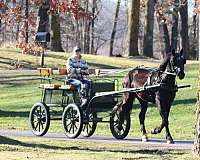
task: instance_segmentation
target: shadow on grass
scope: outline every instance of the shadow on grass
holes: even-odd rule
[[[29,116],[29,112],[24,112],[10,111],[6,111],[0,110],[0,117],[28,117]]]
[[[0,136],[0,144],[13,145],[14,145],[31,148],[36,149],[34,148],[55,150],[78,151],[96,152],[106,152],[104,151],[115,153],[124,153],[141,154],[146,155],[148,154],[153,155],[157,154],[158,155],[167,155],[171,154],[178,155],[182,155],[185,153],[183,152],[179,151],[175,152],[174,149],[172,153],[172,150],[167,150],[151,149],[147,149],[131,150],[127,150],[124,148],[120,149],[122,150],[114,149],[105,149],[105,147],[96,148],[92,148],[84,146],[85,147],[76,146],[68,147],[64,147],[52,145],[42,144],[24,143],[24,142],[9,138],[10,137]]]
[[[15,59],[10,58],[0,57],[1,61],[0,62],[1,63],[9,65],[13,67],[15,63],[16,64],[19,64],[23,66],[24,67],[20,67],[20,68],[27,69],[37,69],[37,66],[36,66],[30,62],[28,61],[22,60],[19,62]]]
[[[119,69],[120,67],[113,66],[111,65],[107,65],[103,64],[95,63],[88,62],[88,65],[94,67],[106,69]],[[44,56],[49,57],[57,59],[65,60],[67,58],[65,56],[59,55],[51,55],[49,54],[48,56],[48,54]]]
[[[88,62],[88,65],[91,66],[103,69],[122,69],[119,67],[114,66],[110,65],[107,65],[103,64],[95,63]]]
[[[193,98],[189,99],[184,99],[174,100],[173,104],[171,105],[173,106],[181,104],[184,104],[184,106],[188,104],[189,105],[190,104],[194,104],[198,101],[197,100],[196,98]]]
[[[176,107],[176,105],[184,105],[182,106],[186,107],[186,105],[190,105],[194,104],[195,105],[197,101],[197,99],[196,98],[193,98],[189,99],[184,99],[174,100],[174,103],[173,101],[172,108],[173,106]],[[114,104],[110,105],[103,104],[96,107],[95,105],[95,111],[100,112],[108,112],[110,113],[115,105]],[[140,109],[140,105],[138,101],[134,101],[133,103],[132,110],[136,109]],[[149,103],[149,106],[147,107],[156,108],[158,107],[154,104]]]

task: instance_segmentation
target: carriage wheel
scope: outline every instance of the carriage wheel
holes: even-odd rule
[[[82,113],[78,106],[75,104],[69,104],[65,109],[62,116],[62,121],[65,133],[67,137],[71,138],[75,138],[79,136],[82,130],[83,126],[82,117]]]
[[[112,135],[117,139],[123,139],[128,135],[130,128],[130,113],[124,114],[121,112],[113,112],[111,113],[110,122],[110,127]]]
[[[42,136],[46,134],[49,128],[50,124],[50,114],[49,109],[45,104],[41,103],[38,103],[34,104],[30,112],[29,116],[29,120],[30,126],[32,129],[33,134],[37,135],[38,136]]]
[[[81,133],[81,135],[85,137],[89,137],[93,135],[95,131],[97,126],[97,121],[96,123],[97,116],[96,112],[90,111],[88,117],[86,114],[88,113],[85,113],[83,114],[85,119],[85,121],[83,125],[83,129]]]

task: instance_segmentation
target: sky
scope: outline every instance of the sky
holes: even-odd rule
[[[189,16],[191,16],[195,13],[193,13],[194,4],[195,0],[188,0],[188,10]]]

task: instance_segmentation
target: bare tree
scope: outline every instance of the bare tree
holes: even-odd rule
[[[58,13],[54,11],[53,12],[51,15],[51,29],[52,33],[51,38],[51,50],[54,51],[59,52],[59,51],[63,52],[64,51],[62,47],[61,39],[60,26],[60,17]]]
[[[115,37],[117,26],[118,19],[120,6],[121,0],[118,0],[117,2],[115,14],[114,19],[112,33],[111,32],[110,46],[109,56],[113,56],[113,48]]]
[[[160,34],[161,51],[161,58],[163,58],[167,55],[166,54],[170,52],[171,50],[170,40],[169,33],[167,25],[167,20],[164,14],[163,3],[163,2],[159,0],[158,2],[157,0],[156,9],[156,14],[158,26]]]
[[[154,14],[155,0],[147,0],[146,2],[145,9],[146,7],[145,12],[145,18],[144,35],[144,41],[143,45],[144,43],[143,53],[144,55],[149,57],[153,57],[153,38],[154,22]]]
[[[177,49],[178,33],[178,28],[179,14],[178,10],[179,6],[178,6],[179,4],[179,0],[175,0],[174,2],[174,6],[172,14],[172,29],[171,44],[171,48],[176,50]]]
[[[26,29],[25,34],[25,42],[28,43],[29,35],[29,30],[28,32],[29,26],[28,22],[29,14],[29,1],[27,0],[25,2],[25,7],[26,5],[25,10],[25,16],[27,20],[26,22],[25,20],[25,31]]]
[[[139,55],[138,48],[138,39],[139,23],[139,18],[140,4],[140,0],[128,0],[128,56],[134,56]]]
[[[182,41],[181,42],[183,50],[184,48],[184,53],[188,55],[185,56],[189,57],[188,52],[189,54],[189,43],[188,28],[188,1],[186,0],[181,0],[180,12],[181,22],[181,30],[180,32]]]
[[[38,26],[37,32],[45,32],[49,31],[49,19],[48,10],[50,9],[50,5],[48,4],[48,0],[46,1],[39,7],[38,14],[38,23],[39,21]]]

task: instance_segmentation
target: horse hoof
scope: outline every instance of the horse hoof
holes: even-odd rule
[[[157,134],[157,129],[155,128],[151,130],[151,134]]]
[[[172,140],[167,140],[167,144],[174,144],[174,141]]]
[[[142,138],[142,142],[148,142],[148,138],[147,135],[143,135]]]

